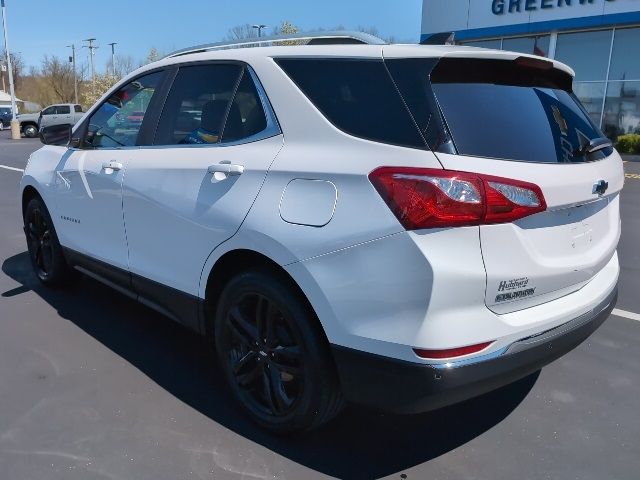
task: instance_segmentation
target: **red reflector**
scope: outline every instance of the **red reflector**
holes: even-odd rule
[[[493,341],[479,344],[443,350],[431,350],[414,348],[414,351],[419,357],[427,359],[440,359],[458,357],[479,352],[483,350],[493,343]]]
[[[380,167],[369,174],[369,179],[387,205],[405,228],[411,230],[512,222],[519,219],[545,210],[546,206],[541,189],[536,185],[523,181],[466,172],[405,167]]]

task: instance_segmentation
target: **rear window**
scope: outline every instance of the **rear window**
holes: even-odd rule
[[[560,70],[518,65],[514,61],[469,59],[443,59],[434,67],[432,59],[389,60],[389,68],[421,129],[432,128],[434,120],[445,119],[440,134],[445,137],[450,134],[457,152],[464,155],[534,162],[561,163],[595,160],[611,153],[611,148],[586,156],[578,152],[588,141],[604,136],[592,123],[579,101],[571,91],[571,77]],[[434,97],[437,107],[430,102]],[[440,113],[433,111],[439,106]]]
[[[343,131],[355,136],[379,142],[424,149],[426,145],[402,100],[382,60],[346,59],[276,59],[277,63],[330,122]]]

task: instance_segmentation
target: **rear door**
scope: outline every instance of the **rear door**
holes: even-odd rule
[[[166,287],[196,296],[203,266],[214,248],[235,234],[250,208],[264,180],[269,167],[282,145],[283,139],[260,85],[249,68],[237,63],[211,63],[180,67],[164,104],[153,145],[142,148],[130,157],[124,181],[124,214],[129,250],[129,264],[134,285],[143,297],[157,298],[158,288]],[[162,306],[179,318],[185,316],[167,295]]]
[[[441,59],[430,72],[428,89],[437,103],[443,126],[452,144],[449,149],[442,149],[437,155],[444,168],[510,178],[536,184],[542,189],[547,207],[545,211],[510,223],[480,226],[481,247],[487,275],[486,305],[496,313],[506,313],[555,299],[578,289],[586,283],[610,261],[616,249],[620,233],[619,196],[624,177],[621,158],[610,146],[587,155],[583,148],[592,140],[603,137],[571,91],[571,77],[545,61],[533,61],[527,60],[508,60],[461,58]]]
[[[72,125],[75,123],[73,119],[73,114],[70,105],[58,105],[56,108],[56,116],[54,124],[67,124]]]

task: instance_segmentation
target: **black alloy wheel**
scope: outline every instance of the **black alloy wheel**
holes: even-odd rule
[[[268,272],[253,271],[243,273],[231,279],[221,294],[217,306],[214,327],[214,335],[218,359],[233,394],[252,419],[262,426],[276,433],[289,433],[313,429],[333,418],[345,406],[327,340],[314,313],[288,280]]]
[[[52,271],[53,267],[54,248],[52,240],[52,232],[48,220],[42,211],[40,206],[30,209],[26,224],[26,233],[28,241],[28,248],[32,263],[40,280],[46,281]]]
[[[263,295],[249,293],[242,296],[226,315],[225,324],[229,333],[227,340],[227,358],[228,366],[248,405],[259,413],[277,417],[286,416],[294,407],[304,386],[304,373],[300,342],[291,327],[291,322],[275,304]]]
[[[44,203],[40,197],[34,197],[27,204],[24,216],[24,229],[30,259],[35,272],[41,282],[49,286],[63,286],[74,280],[77,276],[77,272],[71,269],[67,264],[52,221],[49,213]]]

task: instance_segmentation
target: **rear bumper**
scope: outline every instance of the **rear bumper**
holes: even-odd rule
[[[617,285],[604,300],[590,311],[561,325],[533,336],[521,339],[498,351],[484,356],[474,357],[446,364],[432,365],[407,362],[339,346],[332,347],[344,394],[349,401],[388,411],[403,413],[416,413],[435,409],[477,396],[515,381],[534,372],[570,351],[584,341],[608,318],[617,300]]]

